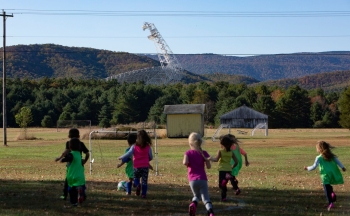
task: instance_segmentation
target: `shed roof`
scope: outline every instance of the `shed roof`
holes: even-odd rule
[[[267,115],[250,108],[244,105],[231,111],[222,115],[220,118],[221,119],[268,119],[268,117]]]
[[[205,106],[205,104],[181,104],[179,105],[166,105],[165,104],[163,113],[166,114],[198,114],[196,113],[204,114]]]

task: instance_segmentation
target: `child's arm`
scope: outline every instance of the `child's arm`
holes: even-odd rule
[[[70,151],[69,149],[65,149],[63,153],[62,153],[60,157],[56,158],[55,161],[56,162],[60,160],[66,156]]]
[[[218,162],[218,161],[221,157],[221,153],[219,149],[218,152],[216,156],[217,157],[210,157],[209,160],[213,162]]]
[[[343,165],[336,156],[335,158],[334,156],[334,160],[341,169],[342,169],[345,173],[346,169]]]
[[[73,160],[73,155],[70,153],[69,153],[65,155],[66,156],[62,158],[61,161],[62,162],[72,162]]]
[[[249,166],[250,163],[248,162],[248,158],[247,154],[244,155],[245,161],[245,165],[248,166]]]
[[[208,170],[209,168],[210,170],[211,166],[210,160],[205,160],[205,163]]]
[[[232,169],[236,167],[238,164],[238,160],[235,155],[233,151],[232,154],[232,158],[234,161],[234,163],[231,167]]]
[[[314,163],[312,166],[307,166],[309,167],[305,166],[304,169],[304,170],[311,171],[315,169],[316,169],[319,164],[319,161],[317,156]]]
[[[249,166],[248,157],[246,152],[241,148],[240,149],[240,154],[244,156],[245,160],[245,165],[248,166]]]
[[[117,168],[119,168],[125,164],[125,162],[121,161],[123,162],[120,162],[118,165],[117,163]]]
[[[188,161],[188,157],[185,153],[183,160],[183,165],[188,166],[189,160]]]
[[[151,161],[153,159],[152,148],[149,148],[149,161]]]
[[[134,149],[134,145],[132,145],[129,150],[128,152],[127,152],[123,155],[118,158],[118,160],[122,160],[123,162],[127,162],[128,159],[133,155]]]

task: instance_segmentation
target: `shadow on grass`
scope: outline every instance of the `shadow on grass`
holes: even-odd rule
[[[68,200],[64,201],[59,199],[63,186],[63,181],[20,181],[0,180],[0,207],[1,215],[116,215],[186,215],[189,204],[191,200],[191,192],[189,186],[185,186],[166,184],[149,184],[149,189],[146,200],[134,195],[130,196],[126,196],[124,192],[116,190],[118,184],[114,182],[103,182],[91,181],[87,183],[87,200],[83,203],[81,207],[72,207]],[[216,188],[210,188],[210,194],[216,215],[320,215],[321,211],[325,215],[350,215],[349,200],[349,195],[340,193],[337,194],[338,201],[335,208],[329,214],[326,209],[326,202],[323,191],[293,190],[274,190],[255,188],[246,188],[242,187],[242,193],[238,196],[234,195],[234,190],[228,190],[228,201],[224,203],[220,202],[220,191]],[[198,215],[206,215],[205,209],[201,201],[198,206]]]

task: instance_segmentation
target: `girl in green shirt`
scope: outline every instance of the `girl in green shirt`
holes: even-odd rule
[[[338,159],[337,156],[332,153],[331,148],[335,148],[328,143],[324,141],[318,141],[316,147],[317,152],[321,154],[316,157],[314,164],[312,166],[304,167],[305,170],[310,171],[316,169],[317,165],[319,167],[321,178],[324,188],[325,193],[328,201],[328,211],[334,207],[334,203],[336,200],[336,195],[333,190],[332,184],[343,184],[344,182],[343,177],[337,166],[339,166],[344,172],[346,169]]]

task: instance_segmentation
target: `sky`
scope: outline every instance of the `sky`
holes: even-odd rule
[[[350,51],[350,0],[344,0],[249,0],[150,0],[52,0],[48,1],[40,0],[0,0],[1,9],[13,17],[6,17],[6,46],[25,44],[44,44],[49,43],[67,46],[84,47],[132,53],[157,53],[153,41],[148,40],[149,30],[143,31],[142,27],[145,22],[153,23],[174,54],[196,54],[209,53],[242,56],[307,52],[342,51]]]

